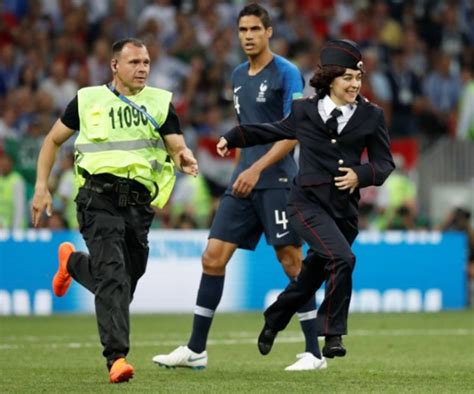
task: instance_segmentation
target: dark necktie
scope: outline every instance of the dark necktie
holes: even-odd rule
[[[336,108],[331,112],[330,116],[331,115],[329,119],[325,123],[330,134],[337,134],[338,123],[337,118],[341,116],[342,115],[342,111],[337,108]]]

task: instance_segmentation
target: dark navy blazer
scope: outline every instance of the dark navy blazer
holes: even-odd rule
[[[328,129],[319,115],[317,103],[318,97],[314,96],[309,98],[294,100],[291,112],[284,120],[272,123],[241,125],[230,130],[224,137],[228,142],[228,148],[253,146],[285,139],[297,139],[300,144],[299,171],[294,181],[294,186],[301,188],[312,198],[316,198],[328,211],[333,217],[352,217],[358,215],[358,202],[360,195],[358,190],[351,194],[347,190],[341,191],[334,186],[334,177],[344,175],[337,168],[342,167],[350,167],[357,173],[359,181],[359,188],[382,184],[395,167],[390,149],[390,142],[386,128],[382,109],[361,96],[357,97],[357,108],[340,134],[335,134]],[[367,149],[368,157],[367,162],[362,162],[363,149]]]

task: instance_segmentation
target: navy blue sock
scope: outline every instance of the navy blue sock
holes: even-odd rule
[[[305,352],[309,352],[321,360],[321,353],[319,347],[317,331],[316,320],[316,305],[315,296],[313,295],[302,307],[298,309],[297,313],[300,323],[305,339]]]
[[[194,315],[192,333],[187,346],[193,351],[199,353],[203,352],[205,350],[209,331],[213,320],[214,313],[222,297],[225,276],[213,276],[203,273],[202,275],[197,297]]]

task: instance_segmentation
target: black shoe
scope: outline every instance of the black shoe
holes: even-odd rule
[[[259,350],[262,355],[267,355],[271,350],[276,336],[278,332],[269,327],[267,324],[265,324],[258,338],[258,348]]]
[[[325,336],[325,345],[323,348],[323,356],[327,358],[342,357],[346,356],[346,350],[343,345],[341,335],[334,335],[332,336]]]

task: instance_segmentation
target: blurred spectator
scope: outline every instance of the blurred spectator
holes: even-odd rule
[[[405,206],[401,206],[395,210],[392,216],[386,226],[386,230],[395,230],[410,231],[415,230],[420,228],[417,222],[417,217],[416,212],[412,210]]]
[[[428,61],[426,51],[426,46],[424,42],[419,39],[418,34],[415,27],[411,25],[404,28],[404,33],[402,39],[402,46],[405,51],[406,55],[406,59],[408,67],[411,71],[415,73],[418,78],[422,78],[426,75],[428,68]]]
[[[147,46],[151,62],[151,66],[148,81],[150,86],[156,87],[177,93],[183,84],[183,81],[189,76],[190,67],[176,58],[167,55],[165,50],[161,47],[160,43],[148,36],[143,40]]]
[[[335,0],[298,0],[299,9],[302,10],[302,14],[307,16],[312,27],[313,34],[324,39],[328,38],[330,32],[329,27],[330,22],[334,15],[335,11]]]
[[[0,96],[3,96],[17,86],[18,84],[20,69],[17,59],[16,59],[14,47],[12,43],[7,43],[0,48]]]
[[[195,0],[195,9],[192,18],[192,23],[195,28],[197,40],[200,46],[209,47],[214,39],[216,38],[220,30],[226,27],[226,19],[222,17],[223,8],[217,7],[217,0]]]
[[[177,58],[185,63],[190,64],[192,59],[197,55],[204,56],[205,52],[205,48],[198,43],[195,29],[191,22],[190,16],[180,13],[176,14],[177,30],[175,36],[170,38],[170,42],[168,48],[168,54]]]
[[[89,77],[89,85],[98,85],[106,83],[110,81],[112,76],[110,68],[110,61],[109,63],[110,55],[110,48],[111,44],[104,37],[100,37],[94,42],[92,54],[88,56],[87,61],[87,65]]]
[[[330,36],[335,37],[339,37],[341,36],[350,39],[349,37],[344,34],[341,34],[341,26],[352,22],[356,18],[356,14],[359,9],[368,7],[368,0],[359,0],[355,1],[349,0],[336,0],[335,4],[334,13],[334,17],[330,21]]]
[[[51,66],[50,71],[50,76],[39,86],[53,97],[55,112],[61,113],[69,102],[75,95],[78,89],[77,85],[72,79],[68,77],[66,64],[62,61],[54,61]]]
[[[297,34],[299,25],[303,24],[308,30],[311,28],[309,23],[305,16],[301,14],[296,1],[287,1],[282,3],[282,11],[278,20],[273,23],[273,40],[282,38],[289,47],[300,39]]]
[[[19,73],[18,86],[24,86],[28,87],[30,91],[35,92],[38,88],[39,83],[38,79],[38,75],[35,69],[33,64],[27,63],[24,64]]]
[[[176,222],[172,227],[178,229],[183,230],[188,230],[197,229],[198,225],[195,220],[193,215],[185,212],[183,212],[178,218]]]
[[[221,31],[212,42],[211,47],[212,50],[207,53],[205,61],[206,61],[206,72],[203,78],[208,94],[210,105],[217,104],[221,105],[230,103],[232,99],[226,95],[226,89],[231,89],[230,83],[231,75],[233,68],[233,62],[237,62],[240,59],[232,57],[230,52],[233,32],[231,28],[228,28]]]
[[[453,71],[452,67],[452,60],[450,56],[441,52],[437,57],[437,61],[435,65],[435,69],[428,74],[425,79],[423,88],[425,96],[429,105],[427,109],[432,115],[428,125],[431,134],[436,133],[440,134],[448,132],[452,126],[456,114],[458,101],[462,90],[461,80],[457,71]],[[450,132],[454,135],[454,129]]]
[[[455,61],[457,69],[459,69],[459,63],[462,57],[463,49],[464,48],[469,46],[469,40],[467,34],[463,31],[463,27],[458,10],[459,5],[457,1],[450,1],[445,4],[441,12],[443,16],[441,19],[440,50],[445,54],[451,57]]]
[[[171,4],[171,0],[154,0],[145,7],[139,16],[138,21],[138,26],[140,29],[147,24],[149,20],[153,20],[157,24],[160,33],[159,36],[161,44],[164,45],[176,34],[176,17],[177,9]]]
[[[3,146],[5,139],[11,139],[16,140],[19,136],[19,131],[15,128],[16,114],[14,109],[12,106],[8,106],[4,111],[0,120],[0,146]]]
[[[26,227],[28,214],[26,208],[26,202],[27,204],[25,181],[19,173],[13,170],[13,162],[11,157],[5,153],[0,153],[0,228],[5,229],[22,229]]]
[[[314,75],[315,65],[318,64],[318,52],[316,46],[313,42],[308,40],[304,40],[294,44],[291,49],[289,56],[292,60],[298,67],[302,75],[305,82],[304,84],[303,95],[305,97],[311,96],[315,94],[315,89],[311,86],[309,82],[313,75]]]
[[[352,40],[358,43],[362,46],[365,46],[373,44],[375,37],[375,30],[372,21],[371,10],[367,1],[360,1],[354,6],[355,12],[354,17],[341,24],[340,29],[340,35],[345,38]]]
[[[36,164],[40,149],[47,129],[42,129],[38,117],[34,117],[28,125],[28,129],[21,139],[5,139],[5,152],[13,158],[14,166],[15,171],[19,172],[26,181],[27,200],[29,200],[33,195],[36,178]]]
[[[11,106],[15,111],[16,118],[15,119],[15,127],[18,131],[20,136],[21,135],[25,134],[31,123],[35,117],[35,105],[33,93],[28,87],[24,86],[13,90],[7,95],[7,106]]]
[[[417,205],[416,201],[417,193],[415,182],[410,178],[405,170],[403,157],[398,155],[394,155],[394,160],[397,167],[388,178],[383,185],[379,187],[376,203],[380,213],[377,226],[380,230],[391,229],[415,229],[415,218],[417,214]]]
[[[456,138],[462,140],[469,140],[474,141],[474,63],[469,66],[463,67],[462,73],[463,85],[464,87],[460,99],[456,134]]]
[[[409,68],[405,51],[401,49],[392,50],[391,66],[386,73],[390,88],[389,92],[392,105],[392,115],[389,127],[391,137],[404,136],[412,136],[417,134],[418,128],[416,113],[418,108],[422,105],[423,100],[421,96],[422,92],[421,84],[418,78]]]
[[[114,42],[125,37],[131,37],[135,36],[138,29],[136,21],[137,15],[130,10],[134,10],[142,2],[137,0],[132,1],[124,0],[110,0],[109,12],[105,16],[94,29],[93,33],[97,35],[97,37],[105,37],[110,42]]]
[[[401,27],[398,21],[391,17],[388,2],[388,0],[376,0],[372,7],[372,13],[371,18],[374,28],[378,43],[382,44],[390,49],[396,49],[400,48],[402,33]]]
[[[392,108],[389,82],[383,70],[379,68],[380,64],[378,54],[375,48],[370,47],[362,51],[362,55],[364,60],[364,82],[361,89],[361,94],[369,100],[380,106],[384,111],[385,119],[388,125],[391,123],[392,113]]]
[[[55,110],[53,98],[51,96],[47,91],[39,89],[34,96],[35,114],[36,120],[42,130],[49,130],[53,125],[57,118],[55,116]]]
[[[212,218],[212,204],[210,191],[206,181],[200,173],[197,177],[188,177],[182,176],[178,177],[177,181],[170,205],[170,223],[173,228],[178,228],[183,225],[184,220],[187,226],[191,224],[189,218],[192,218],[193,228],[208,228]]]
[[[217,208],[218,201],[229,184],[232,173],[234,169],[235,153],[225,158],[223,158],[218,155],[215,147],[221,135],[228,130],[234,125],[234,121],[229,118],[225,119],[221,109],[218,105],[213,105],[206,110],[207,114],[201,127],[197,130],[199,134],[198,147],[196,154],[196,158],[200,164],[200,172],[206,180],[212,199],[212,204],[213,210]]]

